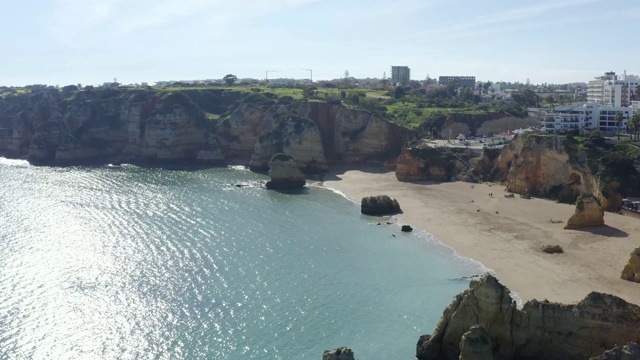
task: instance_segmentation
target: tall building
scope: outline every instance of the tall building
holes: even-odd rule
[[[459,87],[475,87],[475,80],[476,82],[475,76],[439,76],[439,85],[448,85],[452,83],[456,84]]]
[[[637,76],[627,75],[625,70],[624,75],[619,76],[612,72],[605,73],[604,76],[597,77],[593,80],[589,82],[587,90],[587,100],[591,102],[620,107],[626,107],[630,105],[632,100],[638,100],[640,93],[640,82]]]
[[[627,128],[628,121],[633,112],[632,107],[618,107],[596,103],[586,103],[581,106],[572,107],[562,106],[556,107],[551,111],[543,113],[543,118],[545,129],[554,131],[563,130],[567,131],[584,129],[585,130],[597,130],[607,133],[615,133],[619,130],[625,132]],[[617,113],[622,113],[623,117],[623,121],[619,129],[615,118]]]
[[[396,84],[397,83],[404,85],[408,84],[410,80],[410,68],[407,66],[392,66],[391,69],[392,79],[392,83]]]

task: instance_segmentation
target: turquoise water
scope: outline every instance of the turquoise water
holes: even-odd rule
[[[375,225],[381,220],[362,216],[357,205],[326,189],[311,188],[304,194],[288,195],[263,189],[264,176],[235,168],[194,171],[173,171],[133,167],[59,168],[33,167],[22,161],[0,160],[0,359],[320,359],[324,350],[345,345],[354,349],[357,359],[412,359],[419,335],[431,333],[445,306],[469,284],[459,278],[480,272],[479,266],[461,259],[423,233],[401,234],[398,225]]]

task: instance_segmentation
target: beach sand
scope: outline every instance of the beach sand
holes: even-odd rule
[[[396,217],[399,221],[429,232],[438,240],[451,247],[461,255],[475,260],[494,271],[501,282],[524,301],[535,299],[566,303],[576,303],[593,291],[613,294],[635,304],[640,304],[640,284],[622,280],[620,276],[632,250],[640,246],[640,219],[612,213],[605,213],[605,226],[580,230],[564,230],[567,221],[575,210],[575,206],[541,199],[507,198],[503,185],[475,184],[460,182],[434,183],[407,183],[396,181],[395,173],[376,169],[355,170],[335,169],[325,178],[324,186],[338,190],[359,203],[362,197],[385,194],[398,200],[404,213]],[[546,254],[539,249],[546,244],[559,244],[564,250],[564,254]],[[550,219],[564,221],[561,223],[550,223]]]

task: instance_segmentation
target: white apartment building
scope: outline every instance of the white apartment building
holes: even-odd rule
[[[630,105],[631,101],[638,99],[640,80],[637,76],[631,75],[627,75],[625,70],[623,75],[619,76],[612,72],[608,72],[601,76],[589,82],[587,90],[587,101],[595,103],[599,103],[616,107],[626,107]]]
[[[573,107],[563,106],[554,107],[552,111],[543,112],[542,120],[545,128],[549,131],[569,131],[585,129],[589,131],[594,130],[598,130],[604,133],[616,133],[618,130],[618,125],[615,119],[616,113],[622,113],[623,117],[623,121],[620,125],[620,131],[626,132],[628,119],[633,115],[633,109],[630,107],[617,107],[593,103],[586,103],[582,105]]]

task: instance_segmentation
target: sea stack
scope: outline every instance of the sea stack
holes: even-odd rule
[[[294,157],[290,155],[280,153],[274,155],[269,162],[269,170],[268,174],[272,179],[266,183],[267,189],[284,190],[298,189],[303,188],[306,182],[305,177],[298,165]]]
[[[400,206],[396,199],[392,199],[386,195],[380,195],[367,197],[362,198],[361,203],[361,212],[362,214],[378,216],[385,215],[391,215],[395,214],[402,213]]]
[[[575,214],[570,218],[565,227],[565,229],[577,229],[585,227],[600,226],[604,225],[604,212],[600,204],[599,200],[590,194],[584,194],[577,199]]]

